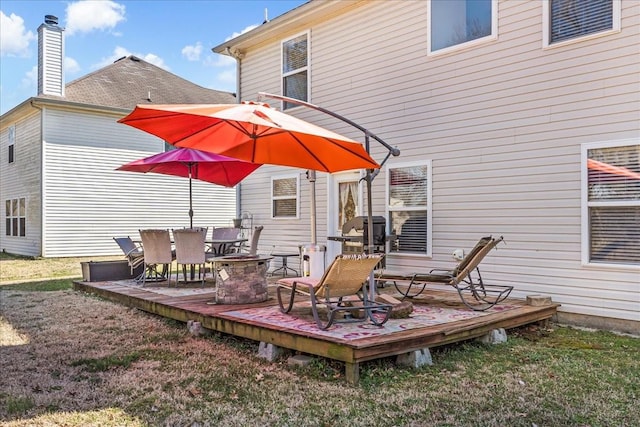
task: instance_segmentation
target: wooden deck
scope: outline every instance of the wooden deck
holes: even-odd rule
[[[326,336],[314,327],[302,330],[292,330],[285,324],[267,324],[257,319],[243,319],[233,315],[242,310],[277,306],[277,301],[271,296],[266,302],[243,305],[226,305],[212,304],[214,293],[182,296],[168,296],[137,287],[126,286],[119,282],[74,282],[75,289],[89,293],[161,316],[184,322],[191,320],[199,322],[204,328],[301,352],[344,362],[347,381],[357,383],[359,379],[359,366],[361,362],[402,354],[479,337],[499,328],[508,329],[549,319],[556,313],[558,304],[539,306],[527,305],[524,300],[509,299],[504,302],[510,304],[510,309],[499,312],[484,314],[478,317],[452,321],[423,327],[416,327],[375,336],[351,338]],[[464,307],[460,303],[457,293],[441,290],[432,290],[425,301],[413,300],[415,307],[431,304]],[[386,287],[378,291],[393,294],[392,289]],[[270,296],[274,290],[270,286]]]

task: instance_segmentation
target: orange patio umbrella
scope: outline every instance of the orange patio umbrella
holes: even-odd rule
[[[274,109],[263,103],[244,102],[240,104],[189,105],[185,104],[153,105],[140,105],[118,122],[140,129],[157,136],[177,147],[187,147],[224,155],[254,163],[287,166],[332,173],[352,169],[376,169],[381,166],[369,156],[363,145],[356,141]]]

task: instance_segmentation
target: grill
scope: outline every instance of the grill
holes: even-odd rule
[[[351,254],[368,253],[369,246],[368,229],[368,216],[357,216],[343,225],[342,230],[342,235],[338,236],[328,237],[328,240],[338,241],[342,242],[342,254]],[[373,216],[373,253],[385,253],[386,233],[386,219],[381,216]]]

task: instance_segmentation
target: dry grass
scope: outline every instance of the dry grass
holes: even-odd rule
[[[257,343],[218,334],[205,337],[191,337],[184,325],[67,289],[48,292],[26,291],[19,286],[0,287],[0,359],[3,365],[0,380],[0,420],[3,426],[268,426],[429,426],[433,425],[516,426],[632,426],[640,417],[640,361],[640,339],[601,332],[589,332],[566,328],[543,329],[534,327],[511,331],[508,343],[494,347],[471,342],[432,350],[435,365],[417,370],[399,368],[389,359],[363,364],[359,387],[345,384],[341,364],[321,359],[304,369],[291,368],[284,360],[273,364],[257,358]]]

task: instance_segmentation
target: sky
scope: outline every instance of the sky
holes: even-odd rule
[[[65,28],[65,79],[67,83],[112,63],[119,58],[132,54],[203,87],[232,92],[236,91],[235,59],[213,53],[210,48],[262,24],[266,18],[272,19],[306,2],[306,0],[200,0],[196,1],[182,0],[90,0],[72,1],[50,0],[0,0],[0,115],[37,94],[37,64],[38,56],[37,29],[44,21],[44,15],[58,16],[59,26]]]

